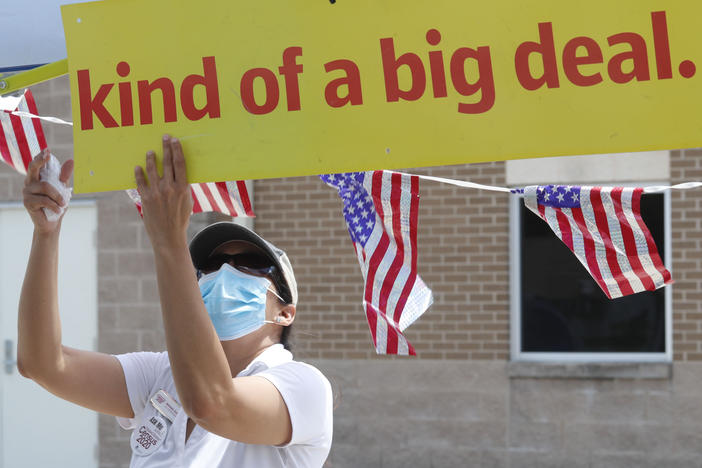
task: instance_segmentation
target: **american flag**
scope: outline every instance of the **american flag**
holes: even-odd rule
[[[43,130],[39,119],[22,117],[12,114],[13,110],[37,115],[37,109],[34,99],[30,91],[26,90],[15,109],[9,110],[0,110],[0,155],[3,161],[22,174],[26,174],[27,168],[33,157],[40,153],[47,145]]]
[[[343,203],[343,212],[364,278],[364,306],[376,352],[382,354],[415,355],[415,350],[401,333],[420,316],[433,302],[431,291],[417,274],[417,233],[419,198],[419,177],[386,171],[371,171],[325,175],[320,176],[323,181],[338,190]]]
[[[245,182],[243,181],[228,181],[226,182],[219,182],[199,183],[191,184],[191,193],[193,201],[193,213],[208,212],[214,211],[223,213],[233,217],[255,217],[252,207]],[[136,189],[126,190],[141,215],[141,199]]]
[[[646,290],[652,291],[672,282],[671,275],[662,262],[653,239],[640,214],[640,200],[643,188],[599,187],[549,185],[525,187],[524,192],[525,205],[548,223],[551,228],[576,256],[610,299],[632,294]]]

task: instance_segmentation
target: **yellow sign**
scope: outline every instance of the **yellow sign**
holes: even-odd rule
[[[702,61],[702,37],[699,32],[702,3],[685,0],[592,0],[585,2],[496,0],[488,2],[373,0],[321,0],[232,2],[228,1],[119,0],[77,4],[61,7],[67,44],[73,111],[77,191],[86,192],[133,188],[133,166],[143,163],[145,151],[159,148],[161,135],[166,132],[183,139],[191,182],[265,178],[363,170],[416,167],[558,155],[623,152],[700,146],[702,142],[702,88],[695,66]]]

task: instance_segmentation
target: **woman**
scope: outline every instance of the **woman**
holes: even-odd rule
[[[135,167],[135,179],[142,198],[143,220],[153,248],[168,353],[133,353],[116,356],[62,347],[57,298],[57,253],[61,220],[49,223],[41,209],[46,208],[59,212],[63,202],[57,191],[39,180],[39,170],[48,160],[48,151],[31,162],[25,184],[24,203],[36,227],[19,307],[18,367],[21,373],[62,398],[103,413],[115,415],[124,428],[132,429],[132,467],[301,467],[322,466],[330,450],[332,427],[332,398],[329,383],[315,367],[294,361],[281,342],[283,331],[294,321],[297,289],[292,269],[284,253],[251,231],[231,223],[219,223],[206,228],[188,245],[186,235],[192,203],[181,143],[167,135],[163,138],[163,176],[157,173],[154,152],[146,153],[146,171]],[[72,161],[63,166],[60,180],[67,181],[72,171]]]

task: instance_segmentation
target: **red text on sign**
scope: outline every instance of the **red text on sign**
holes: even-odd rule
[[[495,100],[495,87],[489,46],[483,46],[476,49],[465,47],[457,48],[450,57],[449,70],[453,89],[462,96],[470,97],[480,92],[480,101],[473,103],[458,103],[458,112],[468,114],[477,114],[486,112],[493,107]],[[418,100],[424,95],[427,79],[424,63],[418,54],[409,52],[396,56],[394,38],[381,38],[380,45],[387,102],[396,102],[400,100],[413,101]],[[435,98],[447,98],[447,86],[443,51],[429,51],[429,74],[432,81],[433,94]],[[408,68],[411,77],[409,89],[401,89],[399,82],[399,72],[403,66]],[[439,44],[441,36],[438,30],[432,29],[427,32],[426,39],[429,44],[435,46]],[[470,81],[465,69],[468,61],[474,61],[478,70],[477,76]]]
[[[243,107],[250,113],[259,115],[270,113],[277,107],[280,93],[277,78],[273,72],[266,68],[254,68],[245,72],[240,83],[240,90]],[[300,96],[300,89],[298,76],[303,70],[303,65],[297,64],[296,59],[302,55],[302,47],[288,47],[283,51],[282,60],[283,64],[278,69],[279,74],[284,77],[288,111],[296,111],[301,109]],[[254,94],[254,83],[256,78],[261,78],[265,85],[265,101],[261,104],[257,103]]]
[[[81,130],[94,129],[94,115],[105,128],[134,126],[134,119],[132,86],[130,82],[120,82],[117,87],[120,105],[120,125],[104,104],[114,85],[113,83],[101,84],[94,96],[92,93],[89,69],[77,70],[78,89],[80,106]],[[192,74],[185,77],[180,86],[180,103],[183,114],[188,120],[195,121],[205,117],[220,118],[220,106],[215,57],[202,57],[203,75]],[[137,80],[137,99],[141,125],[153,124],[153,95],[155,91],[160,91],[164,122],[173,122],[177,120],[177,110],[175,85],[171,79],[164,77],[151,80]],[[196,86],[204,86],[206,102],[202,108],[196,107],[194,94]],[[117,74],[122,77],[127,77],[131,70],[128,62],[122,61],[116,67]]]
[[[520,44],[515,53],[515,68],[518,79],[523,88],[530,90],[537,90],[545,85],[549,88],[560,88],[558,64],[552,23],[545,22],[538,25],[539,35],[539,42],[526,41]],[[612,56],[607,63],[607,74],[614,83],[622,84],[634,81],[649,81],[651,76],[646,41],[641,35],[633,32],[624,32],[609,36],[606,41],[610,47],[624,45],[627,49]],[[568,41],[563,49],[561,59],[564,74],[569,81],[578,86],[592,86],[604,81],[602,71],[590,69],[590,73],[585,72],[588,66],[605,63],[602,50],[596,40],[586,36],[579,36]],[[673,78],[669,35],[665,11],[651,12],[651,23],[657,75],[659,80]],[[679,71],[684,78],[691,78],[696,72],[695,64],[688,59],[680,63]],[[537,77],[530,68],[530,59],[540,62],[541,74]]]

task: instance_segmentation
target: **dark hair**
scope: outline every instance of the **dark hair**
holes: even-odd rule
[[[282,327],[280,338],[280,342],[284,347],[286,349],[291,352],[292,348],[290,337],[292,325]]]

